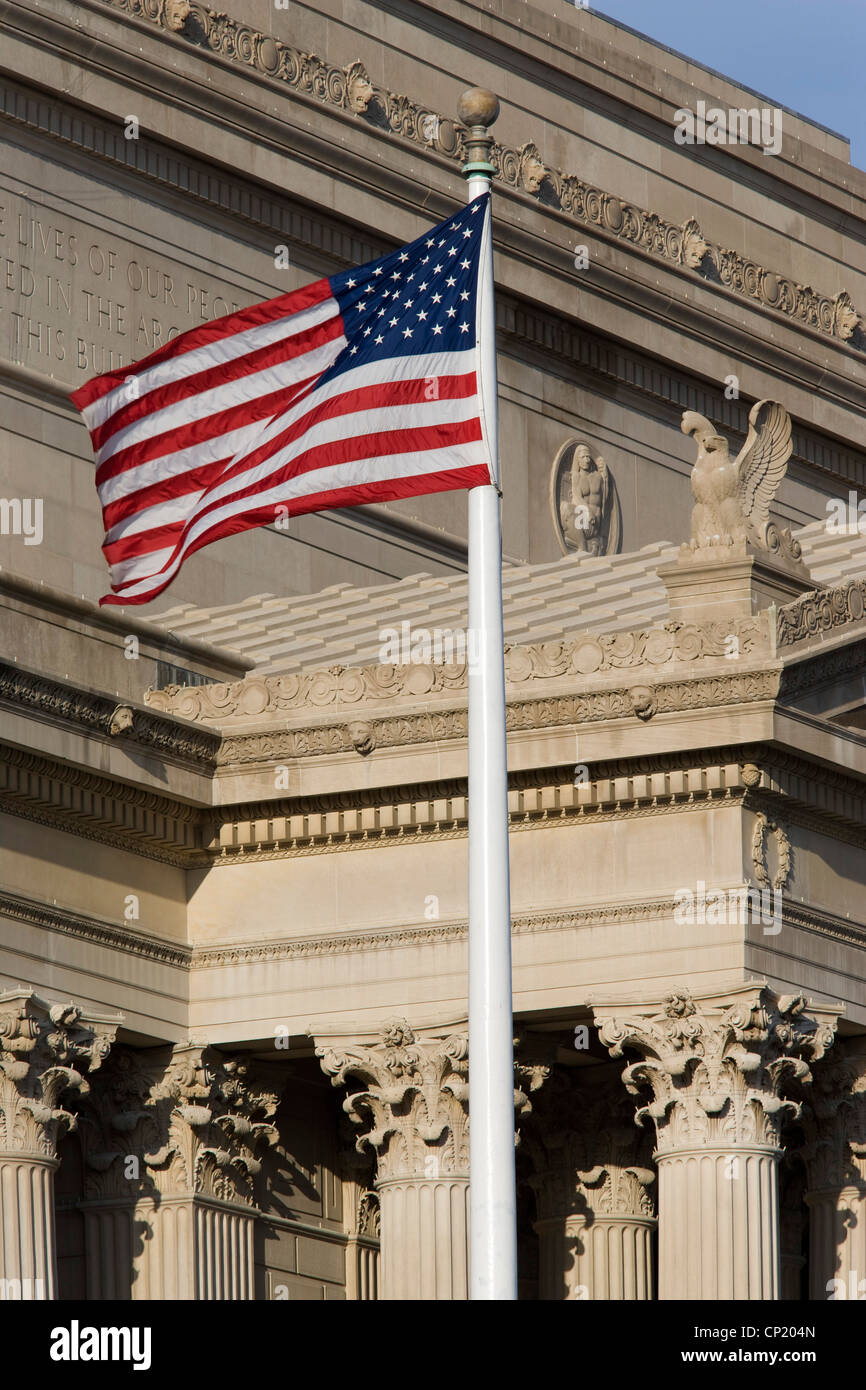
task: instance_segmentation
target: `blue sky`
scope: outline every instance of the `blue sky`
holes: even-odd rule
[[[724,0],[724,4],[707,0],[589,0],[592,9],[686,55],[851,139],[851,162],[866,169],[866,0]]]

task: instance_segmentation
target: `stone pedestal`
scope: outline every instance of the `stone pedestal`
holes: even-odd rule
[[[601,1038],[616,1058],[633,1049],[643,1056],[622,1073],[627,1089],[637,1095],[644,1086],[652,1088],[653,1101],[638,1112],[639,1119],[655,1121],[659,1178],[659,1299],[736,1300],[772,1300],[780,1298],[781,1272],[777,1165],[781,1154],[780,1127],[785,1114],[799,1114],[800,1105],[780,1096],[785,1080],[795,1076],[801,1085],[811,1079],[807,1060],[819,1059],[832,1041],[835,1012],[821,1009],[809,1016],[802,996],[776,998],[760,983],[693,1000],[684,990],[667,996],[661,1007],[645,1006],[627,1012],[596,1008]]]
[[[343,1106],[353,1123],[369,1126],[356,1142],[359,1150],[371,1149],[377,1157],[376,1187],[381,1204],[381,1298],[385,1300],[463,1300],[468,1298],[468,1194],[469,1184],[467,1040],[463,1035],[418,1039],[404,1019],[390,1019],[382,1028],[378,1045],[316,1048],[323,1068],[337,1086],[353,1077],[361,1080],[365,1089],[348,1095]]]
[[[83,1072],[96,1070],[108,1053],[119,1020],[85,1019],[76,1005],[50,1005],[27,990],[0,993],[0,1287],[2,1299],[50,1300],[56,1297],[56,1263],[54,1209],[54,1174],[57,1167],[57,1144],[63,1133],[76,1127],[76,1116],[59,1104],[64,1093],[86,1094],[90,1086]]]
[[[186,1045],[147,1056],[120,1050],[109,1069],[102,1095],[88,1110],[82,1128],[87,1176],[87,1199],[84,1205],[89,1300],[248,1300],[254,1298],[254,1180],[260,1169],[260,1151],[277,1139],[270,1119],[277,1109],[277,1097],[251,1082],[243,1062],[201,1045]]]

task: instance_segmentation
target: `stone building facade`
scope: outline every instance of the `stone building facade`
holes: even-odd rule
[[[467,1296],[468,1068],[466,1029],[466,525],[460,493],[309,517],[239,535],[193,556],[165,598],[134,613],[96,607],[106,586],[89,440],[67,394],[95,373],[136,360],[177,331],[392,249],[463,201],[458,95],[478,82],[501,96],[493,150],[503,513],[521,1293],[526,1299],[822,1299],[866,1292],[866,914],[864,910],[866,554],[857,501],[863,478],[866,175],[850,166],[846,140],[786,110],[772,158],[754,144],[678,145],[675,112],[700,100],[734,111],[763,99],[565,0],[543,11],[521,2],[227,4],[223,12],[181,0],[0,0],[3,170],[0,180],[0,501],[0,1271],[5,1296],[111,1299],[462,1299]],[[729,448],[752,491],[711,498]]]

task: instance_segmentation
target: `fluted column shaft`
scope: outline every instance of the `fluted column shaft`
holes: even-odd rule
[[[653,1100],[637,1112],[640,1121],[655,1121],[659,1180],[659,1297],[663,1300],[776,1300],[782,1294],[778,1178],[781,1122],[786,1114],[800,1115],[801,1103],[780,1097],[782,1083],[793,1076],[801,1086],[812,1082],[807,1059],[818,1060],[832,1043],[836,1011],[822,1009],[809,1016],[803,996],[776,997],[763,985],[751,985],[693,1001],[685,990],[671,994],[658,1006],[641,1006],[629,1017],[607,1008],[597,1009],[601,1038],[615,1057],[631,1050],[643,1056],[624,1070],[623,1080],[632,1095],[651,1087]]]
[[[825,1065],[817,1070],[813,1093],[805,1110],[806,1143],[803,1152],[808,1178],[806,1205],[809,1212],[809,1300],[841,1300],[866,1298],[866,1045],[861,1037],[839,1044]]]
[[[659,1299],[746,1300],[755,1299],[774,1300],[780,1297],[780,1254],[778,1212],[777,1168],[780,1150],[774,1148],[734,1146],[681,1149],[657,1156],[659,1180]]]
[[[56,1267],[53,1184],[57,1161],[40,1156],[22,1154],[0,1155],[0,1289],[0,1299],[50,1300],[56,1298]]]
[[[469,1296],[468,1224],[469,1220],[469,1176],[451,1176],[440,1180],[406,1179],[385,1180],[378,1183],[381,1206],[381,1263],[382,1297],[388,1300],[466,1300]]]
[[[653,1217],[620,1215],[615,1216],[572,1215],[540,1220],[533,1226],[539,1237],[539,1298],[548,1301],[567,1299],[630,1301],[652,1300],[654,1296],[652,1245],[656,1223]]]

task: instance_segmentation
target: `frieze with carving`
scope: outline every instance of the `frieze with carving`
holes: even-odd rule
[[[790,603],[778,608],[776,612],[776,647],[789,646],[846,625],[861,622],[866,610],[866,580],[856,579],[826,590],[808,592]]]
[[[689,269],[739,295],[750,298],[812,328],[848,343],[862,322],[845,290],[841,290],[832,298],[755,263],[737,253],[707,241],[694,217],[679,225],[546,164],[535,143],[526,140],[518,149],[493,142],[490,159],[502,183],[539,199],[549,193],[558,208],[579,223],[597,228],[650,254]],[[226,14],[186,0],[106,0],[111,7],[158,26],[229,61],[241,63],[286,84],[302,94],[345,111],[455,161],[464,161],[466,131],[460,124],[373,82],[358,59],[342,67],[285,43]]]
[[[145,693],[145,702],[154,709],[189,720],[206,720],[224,725],[235,719],[250,722],[258,716],[298,709],[360,704],[372,701],[421,698],[427,695],[467,689],[467,664],[414,663],[405,665],[374,665],[350,668],[339,666],[279,676],[251,676],[237,682],[183,687],[172,685]],[[754,617],[700,625],[669,622],[650,629],[611,634],[588,633],[567,641],[505,647],[506,681],[516,685],[573,675],[584,676],[648,664],[652,667],[729,657],[733,638],[739,658],[769,651],[768,620],[765,612]],[[358,729],[347,723],[344,736],[334,743],[334,752],[356,746]]]

